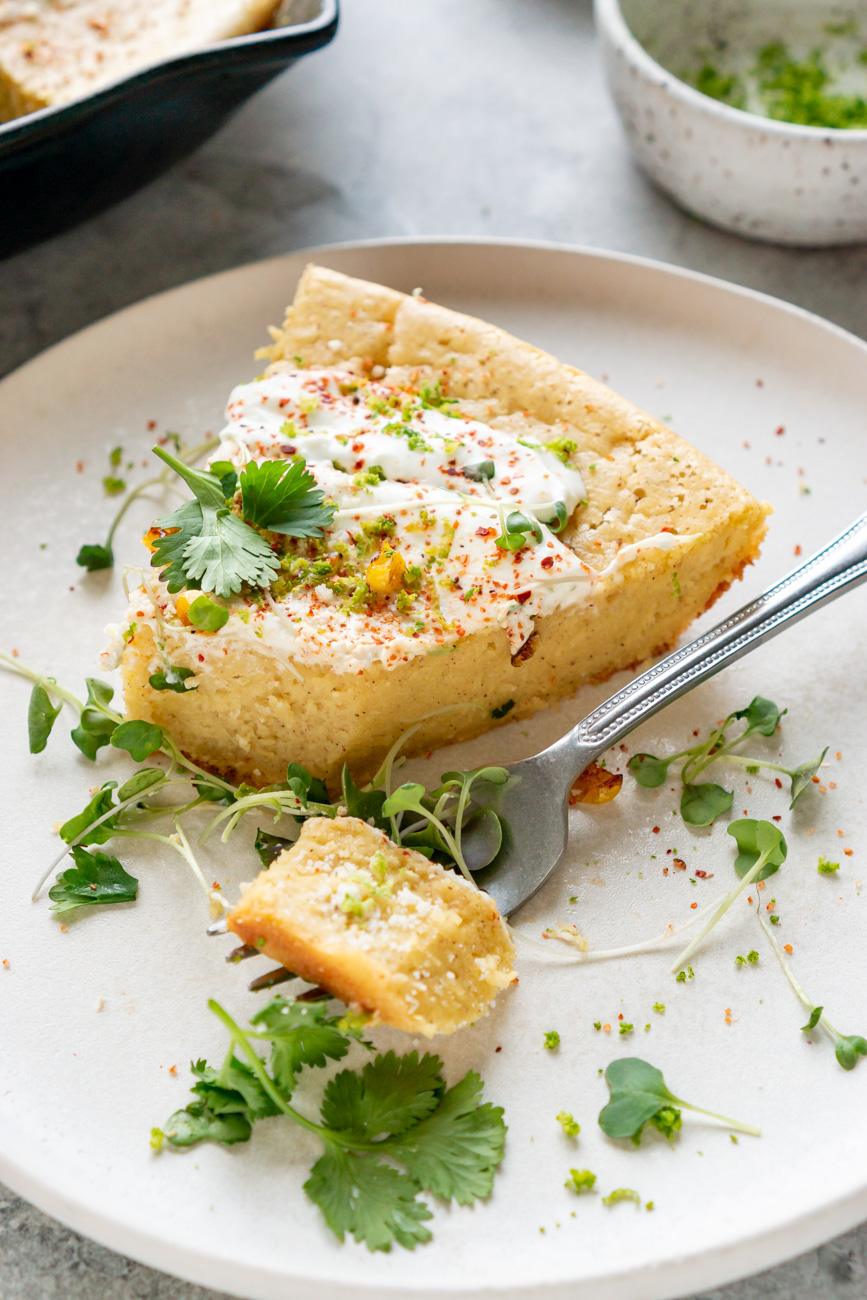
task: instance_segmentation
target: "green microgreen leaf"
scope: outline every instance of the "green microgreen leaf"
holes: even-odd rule
[[[364,821],[372,821],[376,827],[387,832],[390,828],[387,816],[384,811],[386,792],[380,789],[368,790],[361,790],[355,784],[347,766],[345,764],[341,776],[343,802],[346,807],[348,816],[356,817]]]
[[[324,494],[316,485],[303,460],[290,462],[272,460],[258,464],[252,461],[242,472],[240,478],[243,512],[247,520],[272,532],[294,537],[321,537],[323,529],[330,525],[334,515],[334,505],[324,504]]]
[[[612,1138],[629,1138],[638,1146],[644,1126],[650,1122],[667,1137],[671,1137],[680,1128],[681,1118],[678,1107],[688,1109],[722,1120],[739,1131],[758,1135],[758,1130],[692,1105],[675,1096],[666,1086],[662,1072],[639,1058],[620,1058],[610,1063],[605,1072],[605,1078],[610,1090],[610,1099],[599,1115],[599,1124],[605,1134]]]
[[[114,747],[128,752],[136,762],[142,762],[160,749],[165,742],[165,738],[161,728],[156,725],[139,719],[122,723],[115,728],[111,737],[111,743]]]
[[[49,889],[49,896],[53,902],[53,912],[62,913],[83,906],[99,905],[133,901],[137,898],[138,881],[124,870],[117,858],[99,852],[90,853],[80,845],[70,850],[76,866],[59,873],[56,884]]]
[[[519,511],[513,511],[506,518],[504,532],[495,539],[495,545],[500,549],[508,551],[517,551],[528,545],[530,537],[537,545],[543,541],[543,533],[538,521],[531,516]]]
[[[628,769],[632,772],[638,784],[646,788],[655,788],[661,786],[667,778],[669,765],[673,760],[662,759],[647,753],[638,753],[631,756],[627,764]]]
[[[257,828],[254,848],[263,867],[267,869],[285,849],[290,848],[294,842],[290,839],[274,835]]]
[[[212,633],[219,631],[227,622],[229,618],[229,611],[225,607],[214,602],[206,595],[202,594],[195,599],[190,605],[188,615],[191,625],[201,631]]]
[[[791,801],[789,807],[792,809],[819,771],[828,751],[827,746],[817,758],[790,771],[791,787]]]
[[[787,713],[787,709],[780,710],[776,704],[760,696],[755,696],[747,708],[736,712],[731,716],[736,719],[746,721],[747,729],[744,733],[744,737],[752,731],[767,737],[773,736],[783,716]]]
[[[44,751],[54,724],[62,709],[62,701],[54,706],[46,688],[41,682],[36,682],[31,693],[28,712],[28,735],[30,752],[34,754]]]
[[[763,880],[774,874],[785,860],[787,853],[787,845],[781,831],[771,822],[745,818],[731,823],[727,828],[727,833],[735,839],[739,852],[735,862],[735,870],[738,876],[742,878],[754,867],[760,856],[765,858],[766,863],[753,879]]]
[[[163,691],[167,690],[178,693],[185,694],[187,690],[198,689],[197,685],[188,687],[185,685],[186,681],[196,675],[194,669],[182,666],[169,665],[165,668],[149,676],[149,684],[155,691]]]
[[[835,1056],[842,1068],[848,1071],[856,1066],[860,1057],[867,1056],[867,1041],[864,1037],[857,1035],[839,1037],[835,1050]]]
[[[495,475],[495,463],[491,460],[487,459],[477,463],[464,466],[462,470],[463,476],[472,481],[478,482],[487,481],[493,479]]]
[[[116,822],[116,817],[110,817],[96,825],[92,825],[115,806],[113,792],[117,787],[117,782],[110,781],[103,784],[81,812],[61,825],[59,832],[61,838],[68,844],[80,837],[82,845],[103,843],[112,838]]]
[[[820,1020],[824,1010],[823,1006],[815,1006],[812,1010],[806,1024],[801,1027],[801,1032],[808,1032],[814,1029]]]
[[[577,1194],[584,1192],[591,1192],[596,1182],[596,1175],[588,1170],[582,1170],[570,1169],[570,1174],[569,1178],[564,1185],[567,1189]]]
[[[733,802],[733,792],[726,790],[718,785],[708,782],[695,784],[684,784],[680,806],[681,816],[686,824],[701,827],[709,825],[719,816],[730,808]]]
[[[139,769],[117,792],[117,802],[121,802],[152,789],[165,780],[165,775],[161,769],[154,767]]]

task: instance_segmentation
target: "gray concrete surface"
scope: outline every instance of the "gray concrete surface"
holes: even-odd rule
[[[6,372],[47,346],[128,303],[198,276],[287,250],[328,241],[405,234],[465,234],[528,237],[587,244],[651,256],[777,294],[867,336],[867,247],[806,251],[750,244],[707,227],[677,211],[635,171],[604,86],[593,37],[588,0],[346,0],[342,28],[333,46],[308,59],[252,102],[204,149],[138,195],[80,228],[0,265],[0,373]],[[215,1294],[154,1272],[78,1237],[0,1187],[0,1300],[219,1300]],[[842,1300],[867,1296],[867,1226],[772,1271],[702,1296],[702,1300]]]

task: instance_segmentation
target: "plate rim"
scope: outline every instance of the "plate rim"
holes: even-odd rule
[[[590,1300],[617,1300],[627,1293],[632,1300],[667,1300],[709,1287],[724,1285],[789,1260],[867,1219],[867,1183],[820,1207],[726,1245],[676,1256],[654,1266],[634,1265],[603,1277],[584,1280],[562,1278],[510,1287],[488,1286],[442,1290],[434,1276],[420,1276],[409,1291],[404,1284],[358,1278],[349,1283],[317,1274],[291,1274],[268,1267],[250,1268],[129,1223],[117,1215],[82,1206],[4,1151],[0,1140],[0,1179],[16,1194],[76,1232],[151,1268],[240,1297],[285,1297],[290,1291],[294,1300],[366,1300],[375,1291],[391,1298],[448,1296],[448,1300],[527,1300],[542,1293],[551,1300],[580,1296]],[[773,295],[708,274],[640,255],[571,243],[521,238],[450,235],[430,236],[386,236],[302,247],[200,276],[131,302],[43,349],[0,379],[0,403],[8,389],[27,382],[30,368],[97,329],[158,300],[167,300],[201,285],[292,260],[325,258],[332,254],[392,248],[481,247],[566,254],[603,263],[636,267],[763,305],[810,324],[867,357],[867,340],[807,309]],[[257,1287],[254,1294],[240,1278],[242,1272]],[[225,1276],[228,1268],[235,1269],[235,1279]]]

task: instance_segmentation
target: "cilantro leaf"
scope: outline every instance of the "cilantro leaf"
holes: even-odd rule
[[[172,513],[157,520],[156,527],[166,531],[155,541],[151,564],[161,569],[169,591],[176,592],[190,586],[225,597],[238,592],[244,582],[259,587],[269,585],[278,574],[277,562],[268,542],[229,509],[221,481],[216,475],[187,466],[160,448],[154,448],[155,453],[175,470],[193,490],[196,500],[186,503]]]
[[[33,688],[30,699],[28,713],[28,732],[30,752],[34,754],[44,751],[53,726],[62,709],[62,701],[55,708],[47,691],[41,682],[37,682]]]
[[[260,1119],[278,1114],[279,1110],[250,1067],[231,1054],[217,1072],[204,1061],[196,1062],[190,1069],[204,1087],[200,1093],[200,1086],[196,1085],[193,1090],[208,1097],[212,1088],[216,1087],[219,1091],[218,1096],[227,1093],[236,1093],[242,1098],[251,1119]]]
[[[216,1141],[228,1145],[249,1140],[252,1131],[250,1122],[245,1115],[237,1114],[217,1115],[210,1111],[204,1102],[194,1102],[170,1116],[166,1122],[164,1130],[154,1130],[155,1143],[152,1138],[152,1144],[160,1147],[162,1138],[176,1148],[190,1147],[204,1140]]]
[[[66,843],[70,843],[82,835],[82,845],[103,843],[112,838],[116,823],[116,816],[108,818],[90,831],[87,830],[102,816],[115,806],[113,792],[117,787],[117,782],[111,781],[104,783],[81,812],[61,825],[59,834]]]
[[[267,869],[285,849],[290,847],[295,842],[290,839],[273,835],[258,828],[254,844],[254,848],[263,867]]]
[[[336,1018],[326,1016],[325,1003],[302,1003],[277,997],[252,1017],[253,1024],[267,1031],[271,1046],[271,1066],[274,1079],[285,1096],[294,1090],[298,1075],[303,1067],[324,1067],[329,1059],[339,1060],[346,1056],[350,1045],[347,1037],[338,1030]]]
[[[60,913],[82,906],[136,901],[138,881],[124,870],[117,858],[99,852],[91,853],[78,845],[71,852],[76,866],[59,873],[56,884],[49,889],[49,896],[53,902],[53,911]]]
[[[167,690],[184,694],[189,690],[198,689],[197,686],[186,687],[185,682],[196,675],[194,669],[181,666],[169,665],[164,669],[150,675],[149,682],[150,687],[158,692]]]
[[[83,544],[76,557],[76,563],[90,572],[99,571],[113,567],[114,559],[113,552],[110,546],[101,544]]]
[[[253,523],[272,532],[294,537],[322,537],[322,529],[329,527],[334,515],[334,506],[324,504],[324,493],[316,485],[303,460],[290,463],[272,460],[258,464],[252,461],[242,472],[240,478],[244,516]]]
[[[418,1186],[413,1180],[374,1157],[360,1156],[329,1144],[324,1155],[314,1164],[304,1189],[309,1198],[319,1206],[328,1225],[341,1242],[348,1232],[371,1251],[380,1250],[388,1252],[393,1240],[408,1249],[432,1239],[430,1230],[423,1226],[433,1213],[418,1197]]]
[[[502,1108],[480,1102],[483,1085],[477,1073],[470,1071],[453,1087],[444,1093],[434,1112],[401,1135],[386,1142],[385,1149],[406,1167],[422,1188],[447,1201],[453,1199],[464,1206],[490,1195],[496,1170],[504,1156],[506,1130]]]
[[[441,1075],[442,1063],[438,1057],[426,1053],[420,1060],[416,1051],[400,1058],[391,1050],[365,1066],[361,1074],[346,1069],[332,1079],[325,1090],[322,1107],[322,1119],[330,1128],[347,1133],[360,1140],[373,1139],[384,1133],[400,1135],[427,1116],[436,1108],[445,1085]]]

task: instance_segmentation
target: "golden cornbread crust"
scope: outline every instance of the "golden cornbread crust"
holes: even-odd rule
[[[49,106],[67,102],[147,66],[222,39],[248,34],[267,25],[279,0],[69,0],[47,3],[5,5],[0,1],[0,123]]]
[[[307,268],[292,306],[266,354],[273,364],[344,365],[400,385],[437,378],[465,412],[516,435],[542,424],[576,442],[587,497],[562,536],[574,552],[597,571],[616,561],[620,549],[666,532],[678,540],[668,549],[644,548],[595,585],[586,601],[538,620],[535,636],[513,660],[505,631],[494,627],[464,636],[449,653],[426,654],[388,669],[378,662],[352,675],[280,660],[266,645],[239,644],[230,650],[214,648],[204,632],[191,639],[187,629],[164,625],[165,653],[173,664],[195,669],[197,690],[183,694],[152,691],[147,680],[160,661],[151,629],[141,626],[123,653],[126,712],[168,727],[185,752],[206,766],[259,785],[284,779],[287,762],[300,761],[335,787],[345,760],[359,781],[370,777],[397,736],[420,716],[453,704],[465,707],[428,719],[412,739],[409,753],[419,753],[482,733],[499,724],[490,712],[513,700],[506,722],[522,717],[672,646],[697,615],[708,607],[757,555],[769,511],[716,465],[661,424],[589,376],[493,326],[442,307],[320,267]]]
[[[517,980],[512,968],[514,948],[494,902],[469,882],[413,851],[396,846],[383,833],[354,817],[314,818],[305,822],[297,842],[243,890],[241,900],[228,916],[229,930],[308,981],[323,987],[351,1006],[372,1014],[378,1023],[427,1036],[452,1032],[486,1014],[498,993]]]

